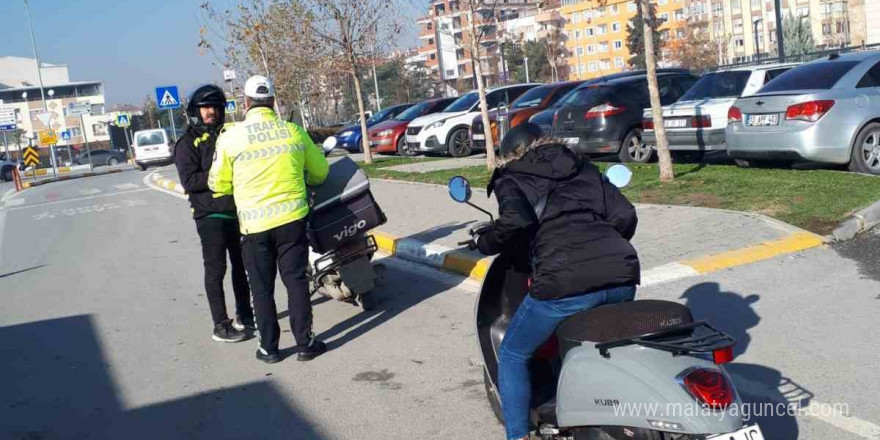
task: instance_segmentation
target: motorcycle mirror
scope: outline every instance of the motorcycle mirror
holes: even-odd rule
[[[467,203],[471,197],[471,188],[468,180],[461,176],[455,176],[450,179],[448,186],[450,197],[457,202],[462,203]]]
[[[620,164],[615,164],[608,168],[605,173],[606,178],[614,185],[619,188],[622,188],[628,185],[631,181],[633,173],[626,165]]]
[[[331,151],[335,149],[338,143],[338,142],[335,136],[331,136],[326,139],[325,140],[322,145],[325,155],[325,156],[330,154]]]

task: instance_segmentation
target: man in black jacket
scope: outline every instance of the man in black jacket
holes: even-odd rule
[[[482,254],[493,255],[512,248],[519,249],[518,243],[528,242],[532,281],[530,290],[512,318],[499,351],[499,389],[508,440],[529,438],[530,379],[527,367],[532,354],[551,336],[560,322],[571,315],[605,304],[632,300],[640,277],[639,259],[629,240],[633,237],[638,222],[635,209],[613,184],[607,181],[596,166],[557,140],[541,139],[540,127],[525,123],[513,129],[503,140],[500,153],[501,163],[489,182],[489,195],[494,191],[499,204],[499,217],[492,228],[478,237],[477,244]]]
[[[213,159],[216,139],[225,120],[225,94],[219,87],[209,84],[197,88],[190,97],[187,104],[188,130],[178,141],[175,148],[175,162],[182,184],[188,195],[202,246],[205,288],[214,326],[212,338],[216,341],[227,342],[238,342],[246,339],[245,328],[254,329],[254,316],[250,301],[250,294],[240,246],[241,238],[233,196],[215,194],[208,187],[208,175]],[[232,266],[232,282],[236,305],[236,320],[230,320],[227,314],[223,284],[227,267],[227,252]]]

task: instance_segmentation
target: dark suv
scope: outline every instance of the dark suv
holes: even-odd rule
[[[554,137],[562,138],[580,152],[585,154],[606,153],[618,153],[620,160],[626,162],[650,162],[654,156],[652,147],[643,144],[641,138],[641,129],[643,109],[650,106],[647,79],[646,75],[635,75],[582,86],[567,97],[555,114],[551,134]],[[661,105],[667,105],[676,102],[699,77],[687,73],[659,73],[658,77]]]

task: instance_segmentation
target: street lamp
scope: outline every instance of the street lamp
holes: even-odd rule
[[[753,20],[754,25],[755,47],[755,57],[757,60],[760,56],[760,48],[759,33],[758,26],[763,20],[762,18],[758,18]]]

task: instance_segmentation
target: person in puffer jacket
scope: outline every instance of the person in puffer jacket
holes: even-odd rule
[[[541,138],[541,129],[533,124],[523,124],[512,129],[501,142],[499,164],[488,185],[489,194],[496,193],[500,215],[492,227],[477,238],[478,249],[485,255],[496,255],[523,241],[529,242],[529,259],[532,280],[530,290],[512,318],[499,351],[499,388],[507,438],[511,440],[529,438],[530,381],[528,364],[533,354],[553,333],[558,325],[569,316],[605,304],[632,301],[640,278],[639,258],[630,241],[635,233],[638,220],[634,206],[603,175],[595,165],[559,140]]]

